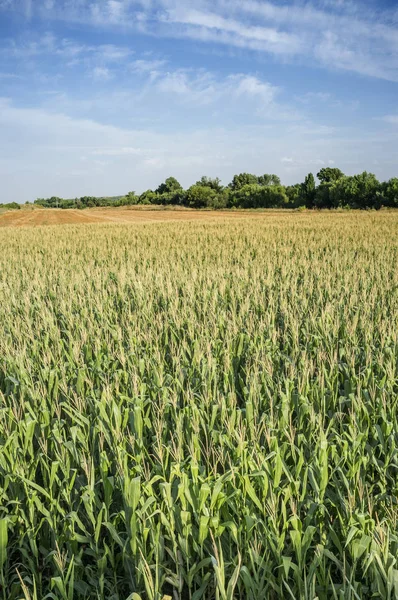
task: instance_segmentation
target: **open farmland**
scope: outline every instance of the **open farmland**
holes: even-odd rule
[[[185,209],[153,209],[139,208],[131,209],[123,208],[97,208],[81,210],[75,209],[30,209],[24,208],[18,211],[14,210],[0,213],[0,227],[22,227],[31,226],[83,224],[96,223],[134,223],[168,221],[175,221],[221,219],[235,219],[250,216],[251,212],[239,211],[201,211]],[[280,215],[287,211],[274,211],[273,215]]]
[[[56,227],[4,227],[0,235],[0,599],[52,599],[172,600],[303,599],[398,599],[398,374],[398,212],[360,213],[240,213],[174,221],[179,213],[158,213],[171,222],[73,224]],[[50,214],[96,215],[112,211],[54,211]]]

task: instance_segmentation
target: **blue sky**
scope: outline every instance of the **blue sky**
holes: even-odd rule
[[[306,173],[318,171],[322,166],[338,166],[348,174],[369,170],[383,180],[398,175],[398,8],[395,2],[335,0],[301,1],[227,0],[0,0],[0,202],[30,200],[50,196],[113,195],[154,188],[168,176],[175,175],[186,187],[203,175],[218,176],[227,184],[235,172],[276,172],[286,184],[303,180]]]

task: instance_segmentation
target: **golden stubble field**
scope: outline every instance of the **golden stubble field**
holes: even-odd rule
[[[174,210],[128,209],[122,208],[97,208],[80,210],[74,209],[56,209],[24,208],[20,210],[13,210],[0,213],[0,227],[17,227],[51,225],[116,223],[125,224],[132,223],[174,221],[226,219],[246,218],[254,214],[247,211],[204,211],[181,209]],[[269,215],[281,214],[281,211],[270,211]]]
[[[139,211],[116,210],[123,222],[73,223],[74,213],[85,219],[102,211],[63,211],[73,222],[55,227],[5,227],[0,230],[0,599],[125,600],[249,600],[290,598],[308,600],[398,598],[398,212],[343,212],[189,213],[189,218],[167,211],[153,215]],[[57,218],[57,212],[46,211],[45,218]]]

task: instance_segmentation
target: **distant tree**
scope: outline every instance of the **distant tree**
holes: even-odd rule
[[[289,206],[289,199],[286,193],[286,190],[284,186],[275,184],[271,184],[271,185],[264,188],[263,190],[264,208],[283,208]]]
[[[261,206],[261,193],[263,188],[256,183],[250,183],[236,189],[231,192],[231,205],[237,208],[255,208]]]
[[[320,170],[317,175],[318,180],[322,183],[330,183],[336,181],[341,178],[344,177],[344,174],[340,169],[336,168],[329,167],[325,167]]]
[[[387,207],[398,208],[398,178],[393,178],[383,184],[381,190],[382,188],[382,203]]]
[[[336,199],[336,195],[334,191],[336,184],[335,180],[330,182],[322,182],[316,189],[314,203],[315,208],[331,208],[335,207]]]
[[[79,201],[78,199],[74,200],[70,200],[64,199],[60,201],[59,208],[64,209],[73,208],[77,206],[77,204]]]
[[[139,202],[139,198],[136,194],[135,191],[131,191],[119,202],[123,205],[137,205]]]
[[[39,198],[34,201],[34,204],[45,207],[58,208],[61,202],[62,202],[62,198],[56,197],[53,197],[45,199],[43,198]]]
[[[297,208],[302,205],[306,205],[302,198],[301,193],[301,184],[294,184],[296,185],[286,186],[285,193],[288,199],[288,203],[289,207],[293,208]]]
[[[208,186],[201,185],[195,184],[187,190],[186,198],[188,206],[194,208],[198,208],[211,207],[213,204],[217,196],[217,192],[212,188]]]
[[[333,204],[335,207],[342,206],[349,206],[353,208],[380,208],[382,203],[382,187],[374,174],[366,172],[357,175],[344,177],[336,181],[333,187]]]
[[[301,196],[304,203],[307,208],[313,208],[315,199],[315,192],[316,188],[315,181],[313,174],[309,173],[306,177],[304,183],[301,184]]]
[[[232,182],[228,186],[234,191],[236,191],[247,185],[258,185],[258,177],[255,175],[247,173],[242,173],[234,176]]]
[[[86,197],[81,197],[78,201],[80,207],[86,208],[86,207],[90,208],[94,207],[99,206],[100,203],[98,198],[97,197],[85,196]]]
[[[268,186],[273,185],[280,186],[281,184],[280,178],[277,175],[273,174],[265,174],[263,175],[258,177],[258,184],[262,186]]]
[[[162,205],[184,205],[186,202],[186,191],[182,188],[174,191],[166,192],[162,194],[157,194],[155,202]]]
[[[229,205],[231,192],[230,192],[229,188],[223,188],[217,195],[214,199],[212,204],[212,208],[217,209],[223,209],[228,207]]]
[[[156,193],[160,195],[178,191],[180,191],[183,189],[181,185],[177,180],[177,179],[173,177],[168,177],[164,183],[160,184],[156,191]]]
[[[156,204],[157,198],[157,193],[151,190],[147,190],[140,195],[139,200],[139,204]]]
[[[209,187],[219,193],[223,190],[223,187],[219,178],[213,178],[205,176],[202,176],[200,180],[196,182],[196,184],[194,185],[205,187]]]
[[[258,184],[250,184],[246,185],[232,193],[232,205],[241,208],[275,208],[285,206],[288,204],[289,200],[287,195],[283,186],[262,186]]]

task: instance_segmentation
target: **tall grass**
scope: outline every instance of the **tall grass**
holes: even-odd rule
[[[297,598],[308,600],[398,598],[398,417],[398,214],[258,215],[244,220],[153,224],[135,226],[93,225],[0,231],[0,600],[83,599],[212,600]]]

